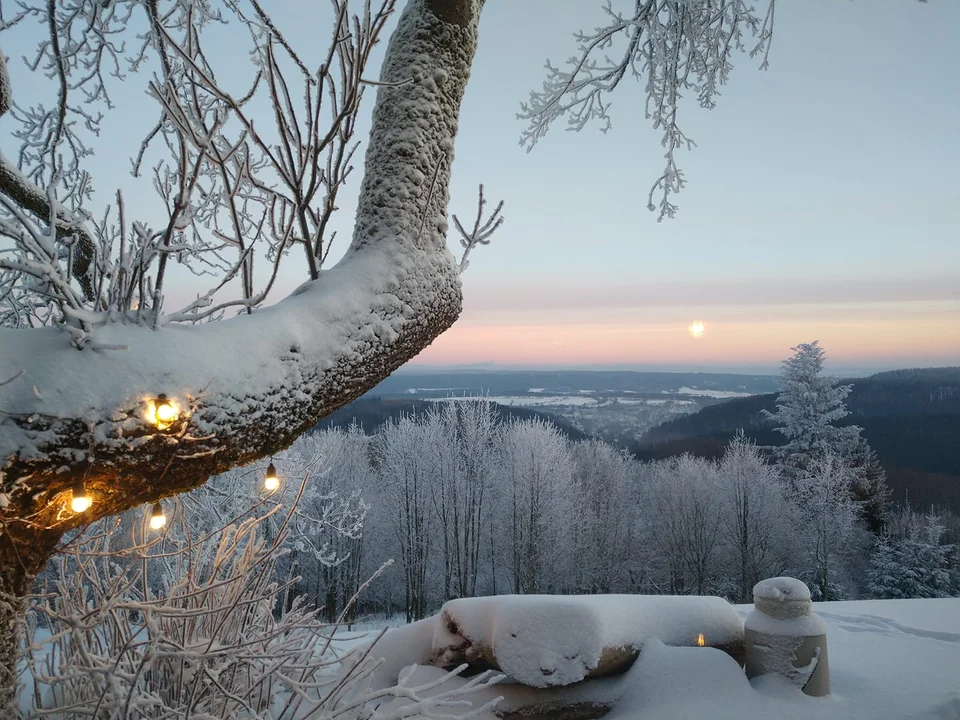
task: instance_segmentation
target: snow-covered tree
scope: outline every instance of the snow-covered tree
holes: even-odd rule
[[[854,473],[851,482],[851,492],[853,500],[858,504],[863,519],[868,529],[877,536],[881,533],[889,517],[892,494],[892,490],[886,481],[886,474],[875,452],[862,435],[858,435],[854,445],[847,457],[847,461]]]
[[[853,473],[841,459],[831,453],[827,453],[818,459],[800,475],[795,485],[794,496],[798,509],[794,538],[802,550],[803,556],[799,575],[806,580],[815,599],[826,601],[842,599],[850,594],[852,586],[850,562],[860,554],[864,541],[859,519],[859,508],[851,497],[850,486]]]
[[[559,590],[562,582],[557,569],[567,567],[567,548],[563,542],[567,535],[564,520],[569,517],[572,489],[572,465],[569,448],[565,439],[553,424],[540,419],[526,421],[512,421],[504,430],[500,462],[509,522],[507,531],[513,577],[513,592],[518,593],[539,593]]]
[[[495,472],[498,425],[492,402],[465,400],[440,403],[423,421],[425,431],[429,436],[422,449],[433,462],[433,503],[437,516],[444,570],[444,600],[454,597],[470,597],[476,594],[481,548],[487,526],[488,506]]]
[[[851,493],[870,529],[876,532],[882,527],[890,495],[883,470],[859,427],[855,425],[840,426],[835,423],[850,415],[844,401],[851,391],[852,385],[839,385],[836,379],[823,373],[825,353],[816,340],[793,348],[795,354],[783,362],[780,377],[781,389],[776,401],[777,412],[765,414],[778,425],[775,429],[785,437],[786,443],[773,449],[788,480],[795,482],[820,463],[826,455],[831,455],[855,470],[851,477]]]
[[[636,462],[626,452],[604,442],[592,440],[576,443],[572,448],[574,502],[568,527],[573,540],[575,562],[568,575],[571,590],[580,593],[600,593],[621,592],[632,589],[630,577],[634,559],[641,554],[636,546],[636,533],[638,517],[637,483],[639,471]]]
[[[383,487],[404,576],[404,604],[407,621],[419,620],[426,616],[428,608],[428,594],[427,577],[429,558],[436,530],[431,498],[433,491],[431,465],[421,423],[413,417],[404,417],[396,421],[382,426],[377,437],[375,446],[379,483]]]
[[[667,576],[666,590],[671,594],[709,594],[720,572],[719,568],[722,512],[716,463],[687,454],[655,463],[649,469],[643,486],[642,503],[642,522],[650,542],[658,548]]]
[[[786,443],[776,449],[783,466],[798,472],[806,470],[826,454],[831,453],[842,457],[848,454],[859,428],[839,427],[835,423],[849,415],[844,401],[852,389],[852,385],[839,385],[836,379],[823,373],[825,353],[817,340],[793,347],[794,355],[783,362],[780,377],[780,391],[776,401],[777,412],[767,414],[777,425],[776,430],[785,437]]]
[[[892,528],[876,539],[867,573],[868,591],[873,597],[894,599],[903,598],[938,598],[960,595],[960,579],[951,572],[951,557],[956,551],[956,546],[942,542],[945,529],[938,516],[931,513],[922,515],[909,509],[901,509],[898,513]]]
[[[740,602],[751,602],[754,585],[762,579],[783,575],[789,567],[793,556],[795,509],[788,497],[787,489],[776,468],[766,463],[759,448],[740,433],[728,445],[718,468],[719,499],[722,507],[721,534],[734,597]]]
[[[363,571],[365,533],[357,526],[344,533],[342,526],[332,525],[319,508],[337,506],[322,498],[338,497],[338,503],[362,512],[365,521],[370,505],[364,499],[374,493],[373,470],[370,462],[371,440],[356,425],[346,429],[333,428],[303,436],[287,451],[286,456],[299,451],[305,459],[316,458],[316,470],[308,487],[309,491],[299,504],[310,509],[313,515],[324,519],[320,532],[294,536],[293,543],[297,565],[296,575],[303,577],[298,591],[307,595],[316,608],[322,607],[328,622],[337,622],[365,579]],[[355,604],[349,606],[351,620],[356,608]],[[298,476],[288,472],[288,476],[295,480]]]

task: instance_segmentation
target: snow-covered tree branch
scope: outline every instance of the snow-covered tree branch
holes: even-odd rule
[[[328,270],[319,269],[329,243],[325,222],[354,153],[353,127],[370,53],[394,2],[364,3],[355,13],[339,0],[329,55],[317,68],[308,69],[256,3],[224,2],[222,6],[181,2],[97,3],[77,0],[29,10],[51,34],[40,46],[33,65],[53,73],[61,92],[54,108],[22,111],[19,182],[40,205],[32,208],[4,183],[0,229],[13,247],[0,256],[8,265],[0,285],[15,300],[34,292],[19,320],[0,331],[0,409],[0,471],[2,475],[0,557],[3,593],[22,593],[67,531],[108,515],[198,486],[212,474],[275,453],[330,411],[361,394],[419,351],[456,320],[462,305],[457,265],[446,248],[448,184],[459,109],[476,44],[480,2],[410,1],[402,13],[383,62],[352,243],[343,260]],[[137,68],[124,68],[121,34],[138,23],[142,33],[132,61],[155,70],[149,88],[161,118],[133,163],[138,171],[159,142],[167,156],[151,170],[168,218],[158,229],[127,216],[122,196],[103,221],[86,210],[82,163],[85,153],[77,122],[96,128],[99,116],[82,98],[110,107],[109,81]],[[278,304],[215,323],[192,323],[214,304],[212,293],[170,318],[162,313],[164,278],[175,256],[212,267],[220,280],[240,279],[240,309],[257,309],[272,282],[272,269],[259,287],[251,275],[253,242],[261,243],[275,262],[299,245],[306,256],[306,282]],[[248,27],[259,69],[251,85],[233,93],[220,85],[202,43],[206,25],[230,21]],[[246,111],[263,91],[276,116],[276,137],[267,138]],[[87,233],[96,240],[90,267],[78,274],[75,247]],[[3,59],[3,103],[19,113]],[[81,492],[93,500],[89,510],[74,512],[70,499]],[[88,277],[93,299],[77,278]]]

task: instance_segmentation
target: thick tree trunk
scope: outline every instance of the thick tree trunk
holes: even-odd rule
[[[125,349],[79,351],[57,328],[0,331],[0,591],[21,595],[54,551],[64,533],[105,516],[195,488],[212,475],[269,455],[287,446],[321,418],[359,396],[419,352],[457,319],[462,305],[458,270],[445,245],[449,181],[459,110],[475,49],[481,0],[409,0],[390,42],[382,69],[351,248],[340,263],[275,306],[221,322],[156,330],[116,323],[94,331],[94,344]],[[11,696],[18,603],[3,605],[3,692]],[[145,402],[161,393],[177,400],[185,412],[164,432],[144,421]],[[69,510],[71,488],[80,481],[94,500],[91,509],[79,514]]]

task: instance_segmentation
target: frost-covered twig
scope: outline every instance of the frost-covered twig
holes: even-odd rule
[[[502,225],[504,218],[501,213],[503,205],[502,199],[488,218],[484,218],[484,209],[486,202],[482,183],[479,187],[477,212],[473,227],[470,232],[466,231],[457,216],[453,214],[453,220],[455,227],[460,235],[460,241],[463,251],[459,264],[459,270],[461,274],[466,270],[469,264],[468,257],[472,250],[479,245],[488,245],[493,234]]]
[[[528,102],[522,104],[519,117],[529,122],[519,141],[530,150],[546,134],[552,122],[566,115],[569,130],[580,130],[592,121],[600,121],[603,133],[611,128],[608,97],[628,75],[645,83],[646,117],[657,131],[661,129],[666,165],[649,192],[648,209],[658,211],[658,220],[674,216],[677,207],[670,198],[687,184],[674,158],[676,149],[695,145],[681,129],[677,118],[684,94],[695,95],[700,106],[710,110],[733,69],[732,56],[735,51],[747,51],[751,58],[762,54],[761,68],[767,68],[776,0],[768,0],[767,11],[762,16],[748,0],[637,0],[631,13],[616,12],[608,0],[603,9],[608,21],[590,32],[576,32],[577,54],[568,60],[566,69],[546,62],[547,75],[541,90],[531,92]],[[753,44],[748,46],[747,36],[751,36]],[[659,195],[659,202],[654,204],[654,195]]]

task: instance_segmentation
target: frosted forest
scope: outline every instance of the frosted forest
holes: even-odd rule
[[[438,399],[429,409],[378,425],[317,429],[317,422],[363,395],[450,330],[469,301],[461,278],[508,226],[509,201],[472,177],[470,202],[454,187],[455,149],[478,49],[486,42],[480,18],[503,10],[481,0],[343,0],[297,9],[254,0],[0,0],[0,679],[0,714],[3,718],[460,720],[712,717],[960,718],[960,520],[949,508],[894,503],[882,463],[845,404],[852,387],[828,373],[826,351],[814,337],[797,337],[782,364],[776,408],[765,413],[780,442],[760,446],[744,428],[714,461],[688,452],[650,463],[599,439],[575,440],[546,418],[510,419],[486,400]],[[680,217],[690,114],[716,108],[738,63],[770,68],[778,0],[638,0],[598,3],[590,30],[573,28],[572,56],[543,67],[540,86],[516,104],[520,145],[539,154],[549,129],[612,129],[611,97],[640,96],[643,126],[662,150],[633,193],[661,227]]]

